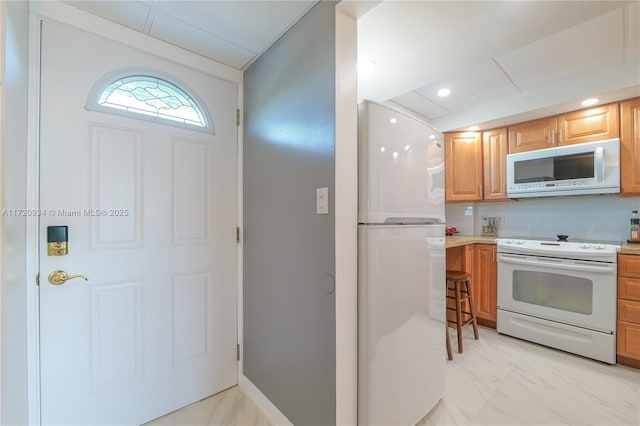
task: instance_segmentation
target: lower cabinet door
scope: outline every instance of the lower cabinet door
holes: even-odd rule
[[[495,323],[497,319],[497,270],[496,245],[480,244],[475,244],[474,269],[472,279],[472,283],[474,295],[474,302],[477,317],[485,325],[495,327]]]
[[[617,351],[618,355],[626,357],[640,360],[640,324],[626,322],[624,321],[618,321],[617,340]]]

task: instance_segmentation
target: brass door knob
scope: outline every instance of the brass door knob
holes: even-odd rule
[[[88,281],[88,276],[80,274],[72,275],[67,274],[65,271],[57,270],[50,273],[48,277],[48,281],[53,285],[59,285],[63,284],[67,281],[76,278],[82,278],[86,281]]]

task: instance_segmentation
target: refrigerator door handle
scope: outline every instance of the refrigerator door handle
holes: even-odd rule
[[[390,217],[385,220],[384,224],[390,224],[413,225],[428,225],[445,224],[442,220],[438,218],[430,218],[414,217],[416,218],[408,217]]]

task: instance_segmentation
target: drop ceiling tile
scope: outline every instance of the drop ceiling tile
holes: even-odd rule
[[[508,88],[510,91],[517,90],[513,87],[511,82],[500,68],[492,60],[488,59],[472,66],[466,67],[461,67],[460,71],[450,75],[448,78],[431,83],[415,90],[421,95],[444,108],[451,111],[457,111],[463,108],[469,101],[489,93],[495,93],[499,89]],[[442,98],[437,95],[438,90],[443,87],[448,87],[453,91],[449,96]]]
[[[567,76],[582,71],[590,69],[609,62],[623,62],[623,9],[618,9],[601,16],[524,46],[501,56],[496,59],[518,87],[523,89],[542,81],[547,81]]]
[[[629,6],[627,17],[628,21],[626,25],[627,31],[626,38],[629,43],[629,48],[625,56],[625,60],[630,59],[640,59],[640,2],[635,2]]]
[[[409,93],[393,98],[392,101],[405,107],[428,119],[432,119],[446,115],[450,112],[435,104],[428,99],[415,92],[409,92]]]
[[[461,99],[457,100],[453,100],[445,104],[450,111],[455,112],[476,108],[481,108],[485,103],[493,102],[497,99],[507,98],[521,94],[522,92],[512,85],[508,85],[491,90]]]
[[[162,12],[157,12],[150,30],[150,35],[160,39],[235,68],[240,69],[255,57],[256,53],[241,47],[237,45],[177,19]]]
[[[159,10],[180,20],[188,23],[222,39],[227,40],[250,51],[261,52],[273,43],[277,38],[303,15],[314,4],[316,0],[306,0],[302,1],[158,1]]]
[[[66,3],[91,14],[102,17],[111,21],[141,32],[144,30],[146,20],[150,9],[149,5],[139,1],[88,1],[63,1]]]

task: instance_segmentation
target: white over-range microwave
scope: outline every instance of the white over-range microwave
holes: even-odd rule
[[[585,143],[517,153],[507,155],[507,194],[509,198],[541,197],[550,196],[593,194],[608,194],[620,192],[620,140],[617,138],[595,142]]]

